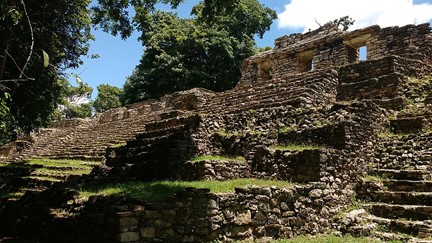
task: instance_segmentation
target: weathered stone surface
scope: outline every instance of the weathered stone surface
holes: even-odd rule
[[[118,234],[117,239],[120,242],[131,242],[138,241],[139,239],[139,233],[137,232],[124,232],[126,233],[122,233]]]

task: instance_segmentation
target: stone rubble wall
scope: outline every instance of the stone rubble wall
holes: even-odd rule
[[[308,72],[312,70],[318,70],[332,68],[358,62],[359,60],[358,48],[362,46],[367,46],[367,60],[374,60],[383,58],[390,55],[394,55],[420,61],[430,65],[432,64],[432,38],[431,29],[428,23],[418,25],[408,25],[401,27],[391,27],[382,29],[378,26],[373,26],[350,32],[337,31],[333,25],[326,25],[316,31],[302,35],[296,34],[289,36],[282,37],[276,40],[275,49],[268,51],[246,59],[242,65],[242,77],[239,85],[243,85],[243,83],[253,83],[274,78],[278,78],[285,73],[295,74]]]
[[[86,218],[95,224],[85,224],[87,228],[82,231],[81,237],[92,242],[102,242],[113,239],[117,242],[230,242],[234,240],[257,239],[288,237],[303,234],[310,234],[323,233],[331,226],[333,217],[343,203],[349,201],[353,191],[339,179],[329,176],[327,181],[309,184],[304,186],[295,186],[286,188],[249,186],[245,188],[237,188],[234,193],[225,193],[217,194],[209,193],[208,189],[198,189],[188,188],[166,201],[150,203],[135,201],[121,203],[114,206],[110,200],[118,202],[122,200],[99,197],[93,198],[84,207],[89,210],[69,226],[83,228],[79,224]],[[75,242],[70,239],[63,240],[60,235],[56,237],[63,242]],[[89,232],[101,232],[103,228],[105,234],[96,235]]]
[[[432,170],[432,163],[431,165],[432,157],[432,134],[429,134],[418,134],[406,135],[402,137],[388,137],[379,139],[376,148],[374,162],[378,164],[378,167],[386,169],[386,168],[413,169],[421,169]]]
[[[222,161],[208,160],[210,161],[189,162],[191,161],[186,162],[179,170],[178,175],[178,179],[184,181],[207,180],[211,180],[224,181],[234,179],[243,178],[247,178],[251,177],[251,170],[249,165],[245,161],[244,163],[235,161]]]

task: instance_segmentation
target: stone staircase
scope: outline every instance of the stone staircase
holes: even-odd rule
[[[365,218],[376,225],[373,234],[384,239],[396,239],[404,241],[419,242],[432,242],[432,181],[431,160],[424,159],[429,157],[432,149],[429,145],[431,140],[431,136],[426,134],[417,134],[416,136],[412,135],[402,135],[393,137],[381,138],[378,143],[375,158],[377,162],[369,172],[369,176],[366,179],[364,188],[359,191],[359,196],[364,202],[361,206],[371,214]]]
[[[220,114],[241,112],[241,111],[257,109],[268,107],[285,106],[290,106],[298,107],[308,105],[311,107],[318,107],[327,105],[333,102],[336,94],[337,78],[337,72],[332,69],[327,71],[319,71],[306,73],[302,76],[296,75],[286,75],[278,79],[264,81],[217,94],[204,105],[200,110],[204,112],[208,112]]]

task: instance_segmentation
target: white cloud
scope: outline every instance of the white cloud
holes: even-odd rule
[[[432,19],[432,3],[414,4],[412,0],[293,0],[285,6],[285,11],[279,14],[278,24],[279,28],[304,28],[304,30],[315,29],[319,26],[316,22],[323,24],[327,22],[347,15],[355,20],[355,24],[350,29],[355,29],[365,27],[370,25],[377,24],[382,27],[411,24],[418,24],[428,22]]]

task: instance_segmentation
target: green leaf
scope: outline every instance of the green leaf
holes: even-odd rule
[[[43,65],[45,68],[49,66],[49,55],[43,50],[42,49],[43,57]]]
[[[75,75],[76,81],[77,84],[81,86],[83,83],[82,79],[77,75]]]

